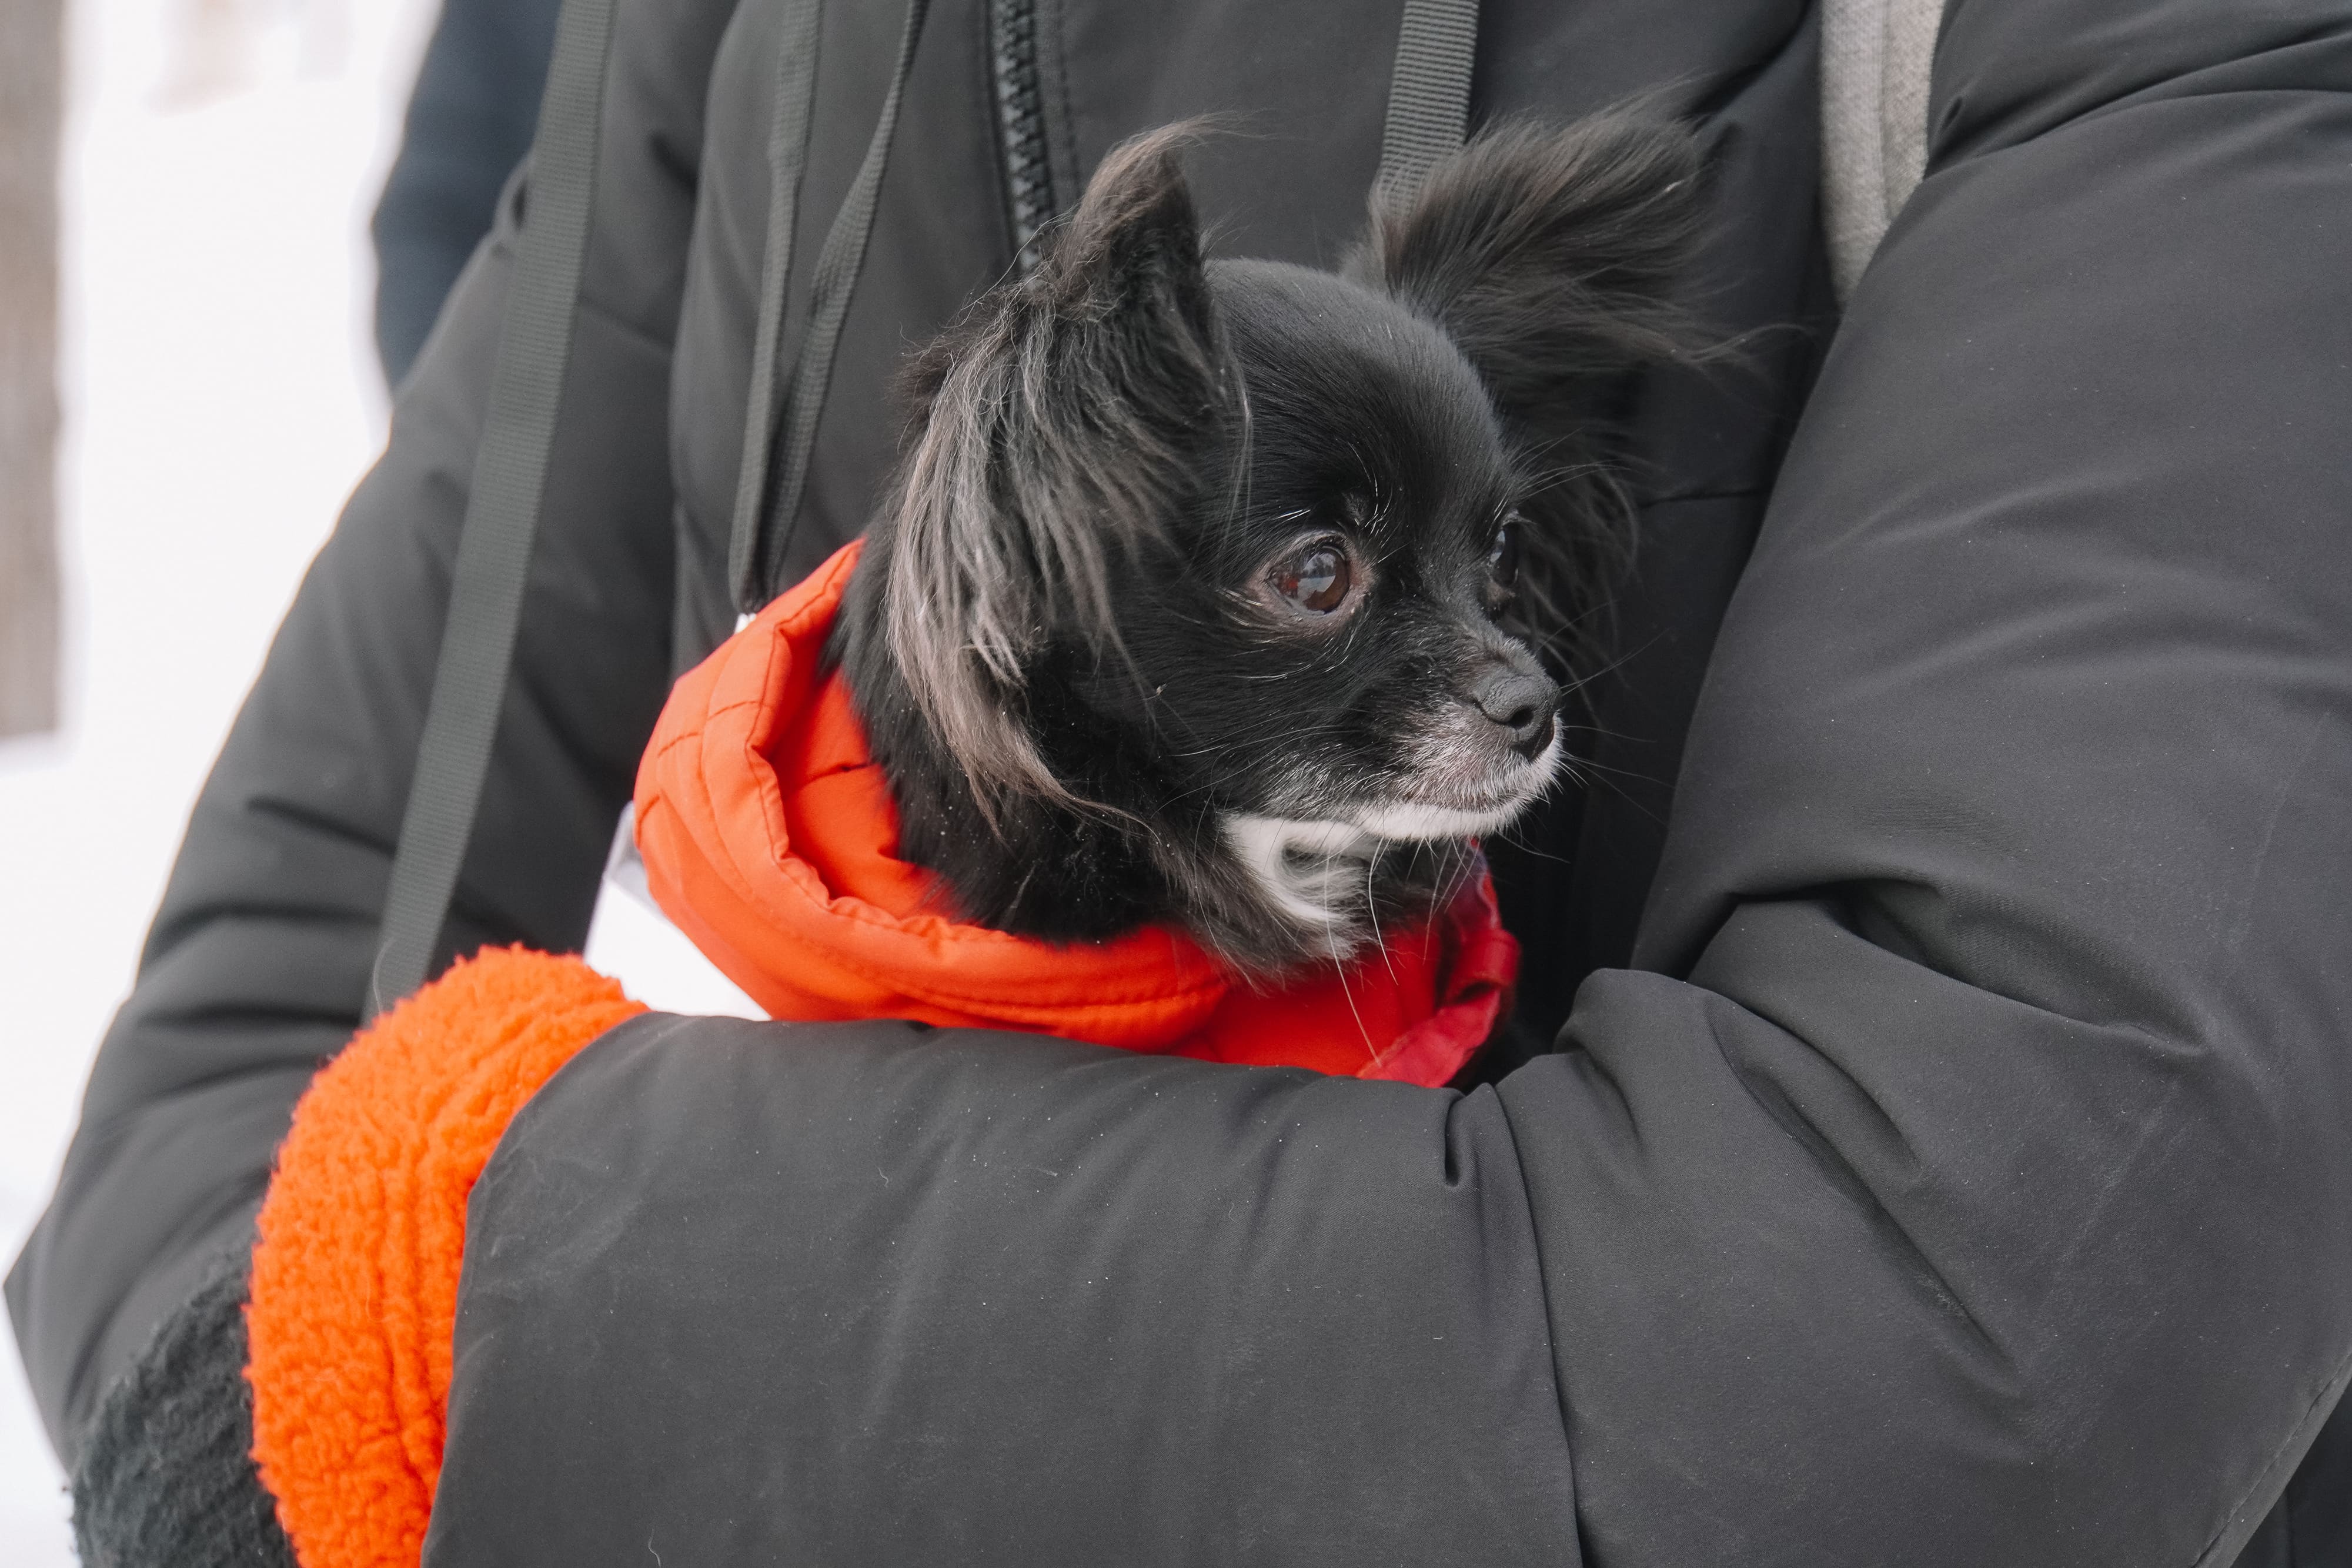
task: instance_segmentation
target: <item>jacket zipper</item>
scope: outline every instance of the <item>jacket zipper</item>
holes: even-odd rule
[[[990,8],[991,50],[1000,150],[1007,212],[1018,270],[1024,275],[1036,265],[1039,235],[1057,212],[1049,164],[1037,44],[1037,0],[992,0]]]

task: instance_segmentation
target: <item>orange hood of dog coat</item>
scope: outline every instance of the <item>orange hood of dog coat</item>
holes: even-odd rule
[[[1503,928],[1485,877],[1426,925],[1348,963],[1306,973],[1268,992],[1240,984],[1183,931],[1151,925],[1108,943],[1054,945],[960,921],[945,913],[935,876],[897,857],[898,815],[842,681],[822,654],[860,548],[854,542],[768,608],[676,685],[641,765],[635,798],[637,842],[656,901],[721,970],[774,1018],[799,1020],[907,1018],[940,1025],[1024,1030],[1142,1051],[1434,1085],[1448,1081],[1491,1033],[1517,970],[1517,944]]]
[[[1150,928],[1108,944],[1055,946],[954,921],[936,912],[928,874],[895,858],[896,814],[840,683],[823,669],[820,652],[856,553],[851,546],[679,682],[641,768],[637,828],[650,883],[665,907],[730,977],[779,1019],[898,1018],[1042,1031],[1135,1050],[1438,1085],[1451,1077],[1494,1028],[1518,956],[1483,881],[1429,925],[1353,964],[1264,994],[1233,984],[1194,942],[1173,929]],[[467,1197],[512,1117],[561,1066],[609,1029],[646,1010],[576,957],[486,948],[382,1016],[319,1073],[298,1106],[259,1218],[247,1320],[256,1458],[303,1568],[409,1568],[418,1562],[443,1451]]]

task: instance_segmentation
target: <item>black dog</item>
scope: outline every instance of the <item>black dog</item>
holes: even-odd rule
[[[1682,347],[1668,293],[1697,229],[1698,157],[1688,133],[1638,111],[1616,111],[1550,134],[1518,128],[1480,138],[1408,194],[1375,196],[1370,234],[1339,276],[1271,262],[1203,261],[1194,208],[1177,163],[1186,128],[1150,134],[1112,152],[1034,274],[986,295],[915,362],[909,449],[871,528],[834,644],[902,816],[901,854],[936,872],[964,918],[1049,941],[1102,940],[1151,921],[1180,924],[1245,976],[1339,958],[1429,912],[1475,863],[1475,839],[1501,828],[1547,788],[1559,765],[1560,667],[1546,665],[1591,610],[1624,512],[1594,433],[1624,370]]]

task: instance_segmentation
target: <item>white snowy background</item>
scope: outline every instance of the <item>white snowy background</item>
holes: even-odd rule
[[[13,1257],[46,1197],[72,1126],[91,1051],[124,990],[194,797],[302,570],[383,439],[385,408],[367,328],[373,272],[364,234],[433,8],[428,0],[69,0],[69,106],[65,167],[65,444],[60,476],[67,623],[65,727],[55,737],[0,744],[0,1259]],[[26,1391],[12,1334],[0,1341],[0,1568],[58,1568],[73,1562],[61,1478]]]

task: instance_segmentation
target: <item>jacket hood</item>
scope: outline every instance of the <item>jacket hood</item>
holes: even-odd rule
[[[1518,944],[1501,925],[1490,882],[1483,875],[1429,923],[1341,967],[1305,973],[1269,991],[1243,985],[1182,930],[1150,925],[1108,943],[1051,945],[952,918],[931,873],[898,858],[898,814],[842,680],[823,657],[825,643],[859,551],[853,541],[678,680],[643,758],[635,793],[636,837],[655,900],[722,971],[776,1019],[811,1021],[898,1017],[945,1026],[1024,1030],[1136,1051],[1430,1084],[1446,1082],[1492,1033],[1517,970]]]

